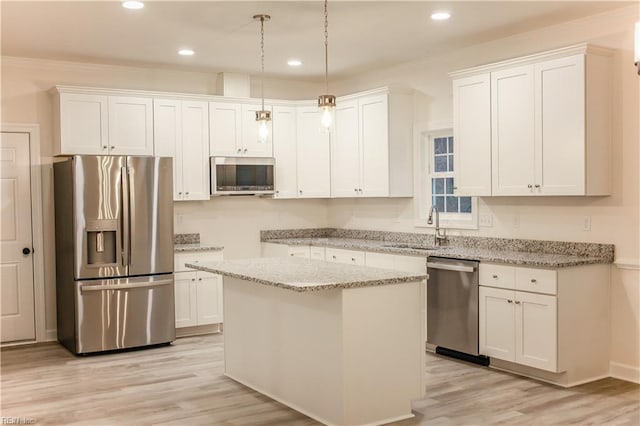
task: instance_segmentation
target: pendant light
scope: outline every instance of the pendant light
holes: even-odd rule
[[[264,104],[264,22],[270,20],[270,15],[263,14],[253,15],[253,20],[260,20],[261,50],[261,110],[256,111],[255,115],[258,128],[258,141],[261,143],[266,143],[269,135],[269,123],[271,120],[271,111],[266,110]]]
[[[325,65],[325,94],[318,96],[318,106],[321,111],[321,123],[322,129],[328,132],[332,131],[336,104],[336,98],[334,95],[328,94],[328,6],[327,8],[328,0],[324,0],[324,17]]]

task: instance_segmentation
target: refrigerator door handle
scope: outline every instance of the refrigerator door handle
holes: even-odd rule
[[[173,279],[163,280],[150,282],[138,283],[119,284],[101,285],[83,285],[81,288],[82,291],[94,291],[115,290],[134,289],[139,288],[143,288],[156,287],[175,283]]]
[[[130,263],[130,232],[129,225],[130,227],[129,218],[130,214],[129,197],[129,190],[128,167],[126,166],[121,168],[122,196],[122,226],[123,230],[122,235],[122,259],[123,265],[128,266]]]

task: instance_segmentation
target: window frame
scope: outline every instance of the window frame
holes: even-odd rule
[[[416,202],[415,227],[435,228],[435,224],[428,225],[427,221],[430,208],[432,204],[432,184],[431,179],[434,175],[434,163],[435,159],[434,146],[434,138],[453,136],[453,125],[448,125],[436,127],[425,127],[416,129],[416,136],[418,140],[417,159],[417,183],[416,187],[418,191],[415,198]],[[452,229],[478,229],[478,198],[471,196],[471,213],[452,213],[440,212],[440,227]],[[454,139],[454,172],[439,172],[437,177],[455,177],[456,157],[456,150],[457,146]]]

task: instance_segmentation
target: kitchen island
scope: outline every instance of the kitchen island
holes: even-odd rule
[[[411,400],[422,397],[424,392],[424,322],[425,312],[424,281],[427,276],[389,270],[295,258],[256,258],[203,263],[186,266],[224,276],[224,299],[225,375],[323,423],[333,425],[359,425],[382,424],[412,417]]]

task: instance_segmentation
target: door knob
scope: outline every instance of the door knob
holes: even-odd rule
[[[25,255],[29,255],[31,252],[31,250],[30,249],[25,247],[25,248],[22,249],[22,253]]]

